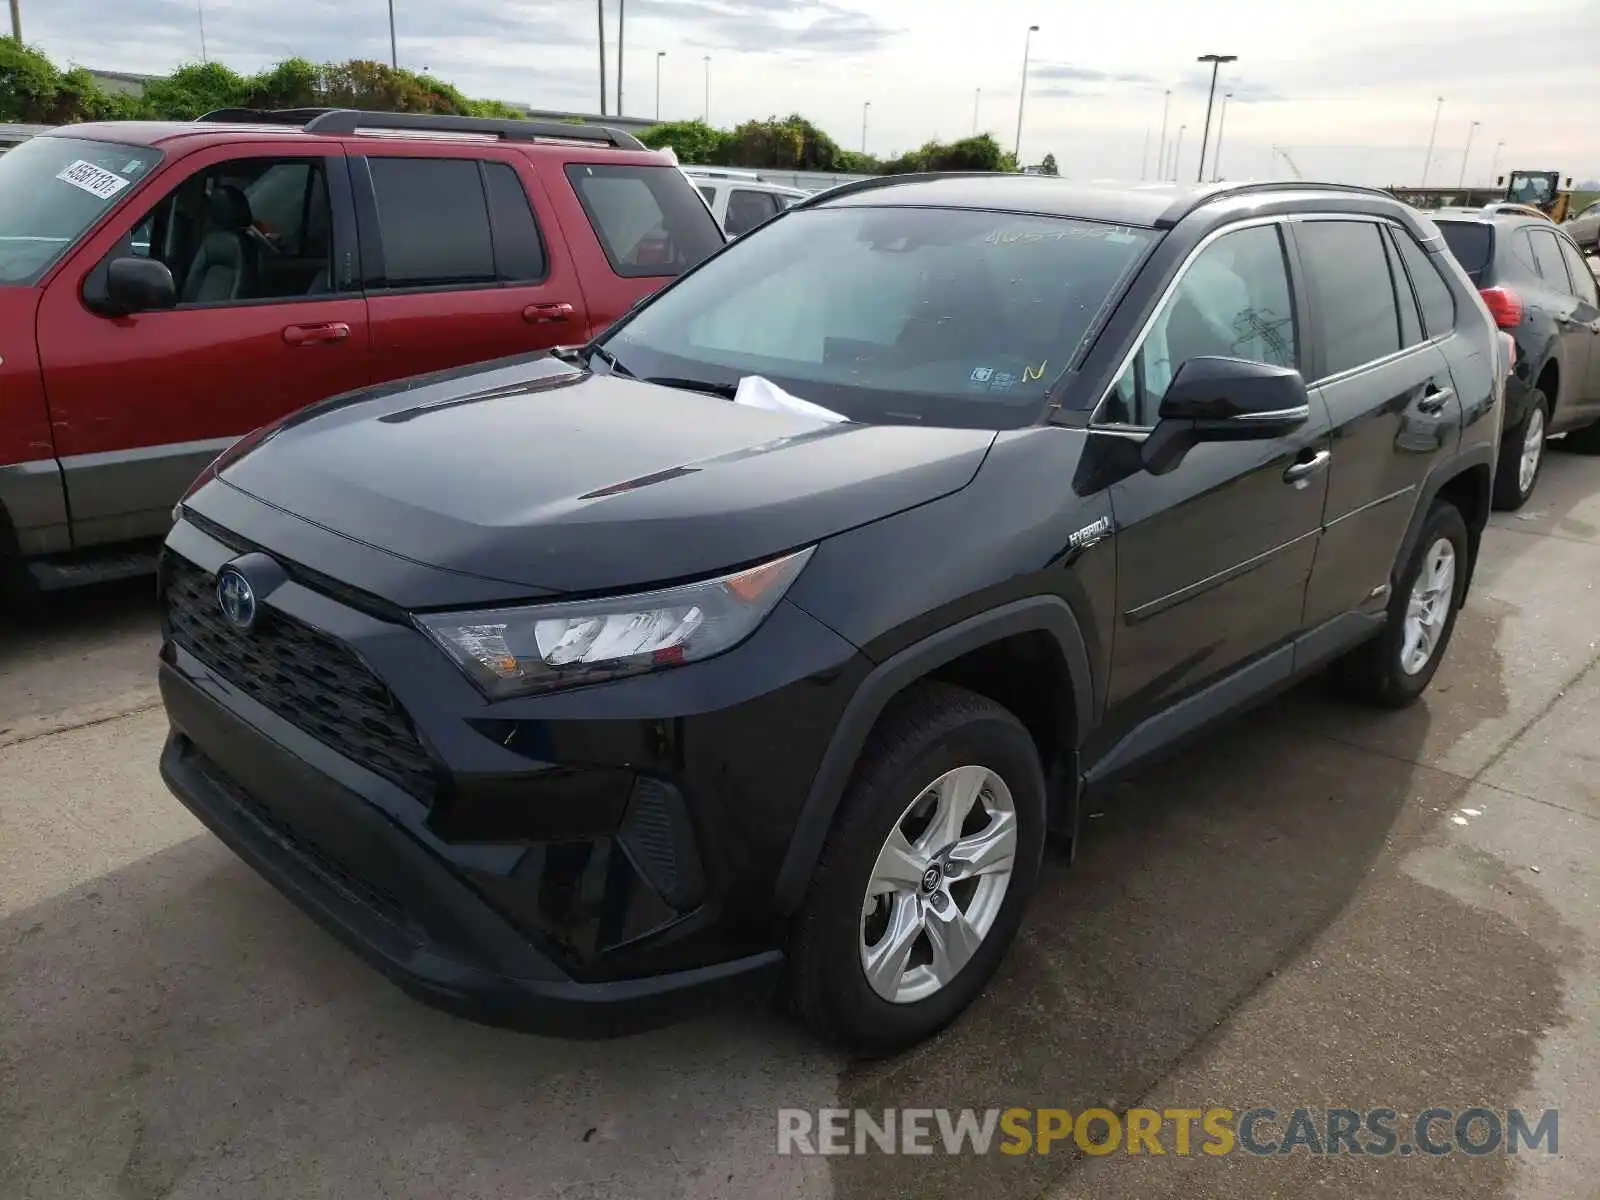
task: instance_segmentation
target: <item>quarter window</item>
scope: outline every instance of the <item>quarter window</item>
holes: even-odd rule
[[[1390,231],[1398,247],[1421,309],[1425,328],[1429,337],[1438,337],[1454,329],[1456,315],[1453,294],[1432,258],[1407,230],[1391,227]]]
[[[1394,354],[1401,348],[1397,300],[1378,224],[1367,221],[1308,221],[1297,227],[1297,241],[1323,334],[1324,375],[1337,374]]]
[[[1288,275],[1278,226],[1264,224],[1228,233],[1204,249],[1188,266],[1127,368],[1114,386],[1100,415],[1102,421],[1143,426],[1156,424],[1162,397],[1179,367],[1190,358],[1206,356],[1236,357],[1286,367],[1296,367],[1298,359],[1295,327]]]
[[[377,206],[384,261],[384,283],[390,288],[492,283],[496,277],[487,203],[477,161],[469,159],[372,157],[368,159]]]

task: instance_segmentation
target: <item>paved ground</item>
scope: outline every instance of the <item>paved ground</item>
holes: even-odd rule
[[[1304,689],[1137,783],[1095,815],[1077,868],[1049,867],[1025,933],[989,994],[947,1035],[896,1061],[856,1069],[764,1011],[738,1012],[627,1041],[573,1044],[483,1030],[420,1008],[342,950],[209,837],[162,791],[153,767],[164,725],[148,681],[156,621],[146,584],[72,598],[38,631],[0,636],[0,1196],[98,1198],[839,1196],[1152,1198],[1338,1196],[1580,1198],[1600,1195],[1600,867],[1600,462],[1553,453],[1531,510],[1495,520],[1451,656],[1425,703],[1400,715],[1371,715]],[[1082,1158],[776,1158],[774,1110],[781,1106],[1313,1106],[1467,1107],[1561,1107],[1561,1154],[1553,1159]]]

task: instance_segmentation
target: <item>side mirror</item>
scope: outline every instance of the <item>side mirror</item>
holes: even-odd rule
[[[105,280],[106,307],[112,315],[126,315],[139,312],[170,309],[176,306],[179,300],[173,275],[164,264],[154,259],[131,257],[113,259],[108,265]]]
[[[1504,186],[1506,179],[1505,175],[1501,174],[1497,178],[1496,182],[1497,186]]]
[[[1158,475],[1172,471],[1196,444],[1214,441],[1268,440],[1284,436],[1304,424],[1310,416],[1309,396],[1299,371],[1243,359],[1203,356],[1184,361],[1168,387],[1160,407],[1158,423],[1143,445],[1141,459],[1146,471]]]

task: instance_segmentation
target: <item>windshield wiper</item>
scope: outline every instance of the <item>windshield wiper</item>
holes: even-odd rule
[[[669,376],[645,377],[644,382],[666,387],[700,392],[731,400],[737,395],[738,385]]]
[[[610,373],[627,378],[637,378],[632,371],[622,365],[615,355],[597,344],[590,344],[580,352],[591,358],[597,357],[607,364]]]

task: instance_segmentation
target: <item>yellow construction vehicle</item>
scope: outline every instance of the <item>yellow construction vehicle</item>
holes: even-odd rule
[[[1512,171],[1509,177],[1501,174],[1493,188],[1460,187],[1447,188],[1390,187],[1389,192],[1414,207],[1427,210],[1464,207],[1477,208],[1496,203],[1512,203],[1534,208],[1558,224],[1566,219],[1571,201],[1571,177],[1565,179],[1566,188],[1561,188],[1561,177],[1558,171]]]

